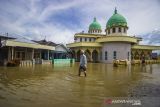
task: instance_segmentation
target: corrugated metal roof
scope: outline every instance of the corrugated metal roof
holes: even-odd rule
[[[21,42],[30,43],[37,44],[39,44],[31,40],[29,40],[25,38],[16,38],[18,39],[14,39],[14,41]]]
[[[1,38],[4,38],[15,39],[15,37],[8,36],[4,35],[0,35]]]

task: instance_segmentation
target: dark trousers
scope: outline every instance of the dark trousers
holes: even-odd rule
[[[83,73],[84,71],[85,76],[87,76],[86,73],[86,67],[84,66],[80,66],[79,69],[79,74],[78,74],[80,77],[82,71]]]

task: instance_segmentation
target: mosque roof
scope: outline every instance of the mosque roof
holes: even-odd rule
[[[112,16],[111,16],[106,25],[107,29],[108,28],[115,26],[123,26],[127,27],[127,22],[125,18],[126,17],[124,17],[120,14],[118,13],[116,7],[114,13]]]

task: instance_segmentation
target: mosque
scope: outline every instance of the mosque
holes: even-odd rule
[[[88,33],[80,32],[82,33],[76,33],[74,36],[74,43],[71,43],[67,44],[67,47],[71,49],[73,53],[73,56],[77,62],[78,61],[80,60],[80,50],[84,50],[87,57],[88,61],[93,62],[95,62],[112,63],[114,59],[121,60],[128,60],[128,62],[131,62],[133,60],[139,60],[143,57],[142,56],[147,60],[151,60],[152,58],[152,52],[155,50],[160,50],[160,46],[142,45],[139,44],[140,41],[142,41],[142,38],[130,35],[127,34],[127,30],[129,29],[126,19],[122,15],[118,13],[117,9],[115,9],[113,14],[109,19],[107,22],[105,32],[105,34],[102,34],[102,31],[101,26],[98,22],[96,18],[94,18],[92,23],[89,26],[89,28]]]

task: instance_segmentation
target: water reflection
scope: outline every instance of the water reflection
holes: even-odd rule
[[[130,70],[134,72],[135,71],[141,72],[148,73],[152,74],[154,64],[153,66],[153,64],[150,64],[146,65],[138,65],[132,66],[132,70]]]
[[[149,80],[151,82],[155,82],[156,79],[156,84],[160,84],[159,77],[160,73],[159,72],[160,66],[155,64],[142,66],[137,65],[133,66],[125,66],[113,67],[112,64],[89,63],[87,70],[87,77],[77,77],[79,64],[75,63],[76,64],[46,65],[38,65],[30,67],[14,67],[12,68],[0,67],[0,106],[10,106],[14,107],[19,106],[33,107],[38,106],[64,107],[69,106],[78,107],[76,106],[91,107],[97,107],[101,106],[105,97],[112,97],[114,96],[119,97],[124,96],[128,96],[128,90],[145,80],[152,76]]]

